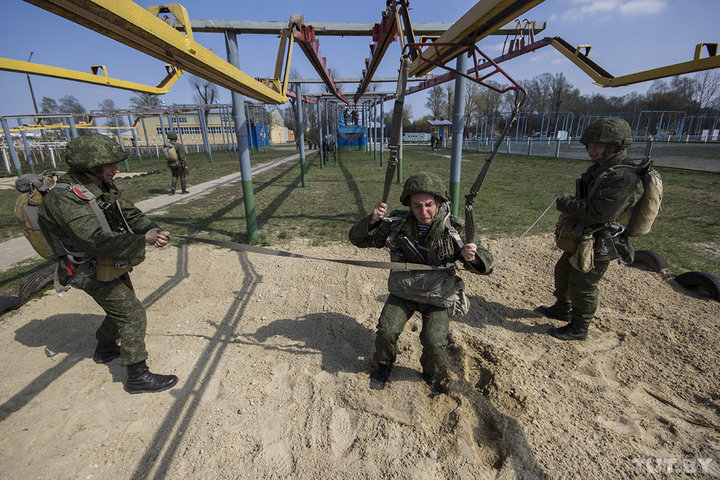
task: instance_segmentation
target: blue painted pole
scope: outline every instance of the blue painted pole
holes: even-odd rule
[[[452,204],[452,214],[458,215],[458,206],[460,183],[462,151],[463,137],[464,131],[466,79],[463,75],[457,75],[455,79],[455,90],[452,126],[452,146],[450,176],[450,197]],[[467,54],[461,54],[457,58],[456,70],[460,72],[467,72]]]

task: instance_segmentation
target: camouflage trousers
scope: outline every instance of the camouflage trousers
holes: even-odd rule
[[[175,190],[179,178],[182,190],[185,191],[186,189],[186,173],[183,167],[178,164],[175,166],[170,166],[171,171],[172,175],[172,190]]]
[[[555,269],[555,288],[554,295],[557,299],[557,304],[570,304],[572,308],[572,323],[579,327],[586,327],[590,325],[597,309],[599,292],[598,285],[609,265],[610,260],[595,260],[593,269],[586,273],[582,273],[573,267],[569,262],[571,255],[565,251],[556,264]]]
[[[110,282],[103,282],[87,277],[83,280],[81,288],[87,293],[102,307],[106,314],[105,318],[96,332],[96,339],[100,342],[108,342],[120,339],[120,360],[122,365],[128,365],[140,362],[146,359],[148,355],[145,347],[146,317],[145,309],[135,295],[128,273]]]
[[[390,365],[394,363],[396,358],[397,341],[407,322],[416,310],[420,313],[423,321],[420,339],[423,349],[420,360],[425,376],[433,376],[441,372],[445,365],[449,328],[449,316],[447,308],[437,307],[402,299],[394,295],[390,294],[382,310],[378,323],[374,359],[379,364]]]

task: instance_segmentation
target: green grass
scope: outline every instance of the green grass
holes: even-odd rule
[[[293,161],[254,176],[253,185],[260,244],[279,246],[294,238],[308,238],[316,245],[346,241],[349,228],[370,211],[382,194],[385,169],[372,154],[349,151],[338,154],[338,162],[321,169],[317,154],[310,155],[306,161],[307,186],[302,188],[299,161]],[[720,226],[720,174],[659,168],[665,184],[663,210],[650,234],[634,240],[635,249],[651,249],[665,256],[675,274],[690,270],[720,273],[720,244],[718,237]],[[534,221],[558,192],[574,193],[574,180],[589,166],[587,161],[499,154],[494,161],[474,203],[476,234],[491,237],[517,237]],[[242,185],[237,183],[217,189],[213,194],[171,206],[152,216],[174,234],[197,233],[211,238],[243,242],[248,241]],[[404,151],[403,178],[420,170],[434,171],[445,179],[449,178],[449,159],[433,154],[425,147],[408,147]],[[135,201],[151,196],[153,189],[167,191],[170,173],[161,174],[123,181],[120,185]],[[463,152],[460,193],[461,213],[464,199],[487,157],[485,153]],[[205,164],[200,160],[191,160],[191,184],[229,173],[236,162]],[[557,218],[557,212],[553,207],[530,234],[551,233]],[[390,195],[390,209],[402,208],[398,199],[402,186],[394,182]],[[252,163],[261,163],[269,159],[258,160],[256,153]],[[293,151],[284,151],[279,157],[290,155]],[[4,285],[6,281],[4,275],[0,281]]]

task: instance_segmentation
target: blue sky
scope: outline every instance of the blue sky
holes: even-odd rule
[[[547,29],[536,36],[561,36],[574,45],[592,44],[591,58],[613,75],[618,76],[692,59],[695,45],[701,42],[719,42],[720,0],[547,0],[520,17],[547,22]],[[111,77],[152,85],[156,85],[165,74],[163,63],[37,7],[18,0],[0,0],[0,57],[25,61],[33,50],[33,62],[88,72],[90,65],[105,64]],[[316,0],[304,2],[283,0],[263,1],[182,1],[192,19],[288,21],[291,14],[304,14],[306,23],[317,21],[346,22],[379,22],[386,0],[368,0],[360,2]],[[589,77],[549,46],[538,51],[504,63],[503,68],[516,80],[527,80],[541,73],[562,73],[584,94],[624,95],[633,91],[644,93],[652,82],[610,89],[594,86]],[[102,100],[111,98],[118,108],[126,108],[133,92],[31,75],[37,102],[45,95],[56,99],[69,94],[77,97],[87,110],[96,109]],[[320,50],[337,77],[359,77],[369,50],[369,37],[320,37]],[[279,39],[269,35],[239,35],[241,70],[254,77],[266,77],[272,75]],[[29,114],[33,109],[25,74],[0,71],[0,115]],[[463,0],[411,1],[411,17],[414,22],[455,22],[477,2]],[[182,77],[163,98],[166,103],[194,103],[188,79]],[[388,51],[376,76],[396,76],[400,49],[395,43]],[[195,40],[225,59],[225,47],[221,34],[196,34]],[[296,48],[291,68],[302,78],[317,77],[300,50]],[[479,47],[492,57],[500,55],[504,37],[490,36],[480,42]],[[426,113],[424,92],[407,98],[416,118]],[[220,102],[230,103],[230,93],[222,89]],[[392,84],[381,84],[379,91],[394,91]],[[355,84],[345,86],[346,91],[355,92]],[[136,2],[144,7],[158,2]]]

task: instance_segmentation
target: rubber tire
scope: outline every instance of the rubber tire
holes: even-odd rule
[[[715,300],[720,302],[720,276],[711,273],[690,271],[677,276],[674,280],[685,288],[692,289],[697,289],[701,290],[703,294]]]
[[[640,264],[649,268],[654,272],[663,274],[668,272],[670,267],[668,263],[664,257],[658,253],[651,250],[636,250],[634,258],[633,265]]]
[[[20,285],[18,296],[21,302],[24,302],[29,296],[38,291],[53,281],[54,273],[56,267],[49,267],[34,273],[24,282]]]
[[[2,295],[4,296],[0,296],[0,314],[6,311],[14,309],[20,306],[23,302],[19,297],[13,296],[6,296]]]

